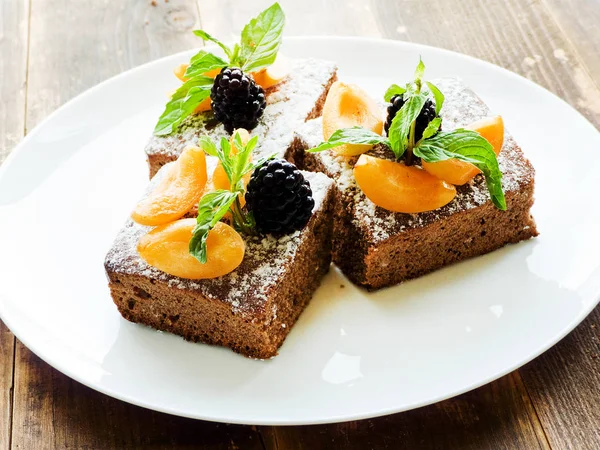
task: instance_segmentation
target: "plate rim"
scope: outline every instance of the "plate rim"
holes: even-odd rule
[[[72,379],[100,393],[128,403],[148,409],[181,417],[214,422],[249,425],[284,426],[325,424],[368,419],[407,411],[429,405],[452,398],[490,383],[518,369],[539,356],[558,343],[587,317],[600,302],[600,295],[593,300],[587,303],[573,320],[564,326],[556,336],[534,351],[529,356],[514,364],[459,389],[398,407],[372,408],[362,413],[321,417],[314,419],[298,420],[263,416],[261,420],[250,421],[241,417],[231,417],[201,414],[146,402],[136,396],[130,396],[78,375],[59,360],[52,362],[50,358],[40,355],[35,349],[36,347],[27,336],[23,337],[19,329],[3,311],[4,300],[0,297],[0,318],[15,337],[39,358],[52,367]],[[521,75],[487,61],[455,51],[433,46],[400,40],[373,37],[347,36],[310,35],[285,37],[283,41],[328,41],[361,42],[373,45],[391,45],[414,49],[422,49],[443,53],[454,58],[466,59],[489,70],[499,71],[504,75],[525,83],[529,89],[537,90],[545,95],[549,95],[578,116],[578,120],[600,133],[592,123],[580,112],[564,100],[544,87]],[[198,50],[200,47],[171,54],[150,61],[114,75],[74,96],[43,119],[14,147],[0,167],[0,180],[9,169],[14,159],[37,133],[65,109],[78,102],[84,101],[87,96],[120,78],[148,69],[151,65],[157,65],[169,59],[177,59]],[[201,49],[217,49],[214,44]]]

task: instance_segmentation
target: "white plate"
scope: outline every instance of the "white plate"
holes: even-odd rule
[[[537,238],[442,270],[406,284],[370,295],[355,288],[333,269],[286,341],[277,358],[266,362],[247,359],[224,349],[185,341],[123,320],[110,299],[103,268],[103,256],[148,181],[143,147],[164,104],[166,92],[176,84],[171,69],[191,56],[189,51],[147,64],[100,84],[59,109],[25,138],[0,169],[0,316],[23,343],[44,360],[67,375],[103,393],[144,407],[192,418],[251,424],[310,424],[366,418],[419,407],[465,392],[506,374],[548,349],[585,318],[597,303],[600,291],[599,174],[600,162],[600,134],[566,103],[529,81],[490,64],[448,51],[400,42],[342,38],[287,39],[284,52],[295,57],[312,56],[338,60],[341,80],[358,83],[379,97],[390,83],[408,81],[421,54],[429,77],[458,75],[474,88],[505,121],[537,169],[535,214],[541,235]]]

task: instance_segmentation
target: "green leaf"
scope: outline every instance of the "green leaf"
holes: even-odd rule
[[[244,28],[241,35],[241,44],[238,57],[236,62],[240,62],[242,70],[249,72],[255,71],[271,64],[275,61],[281,42],[285,18],[283,11],[278,3],[274,4],[262,12],[255,18],[250,21]]]
[[[275,158],[277,154],[277,152],[275,152],[270,155],[261,158],[256,161],[252,162],[250,162],[245,171],[245,173],[252,172],[257,168],[262,166],[263,165],[269,160]]]
[[[319,152],[346,144],[374,145],[381,143],[389,146],[389,140],[385,137],[364,128],[356,126],[352,128],[339,129],[335,131],[327,141],[321,143],[315,148],[308,150],[308,152]]]
[[[420,84],[421,85],[425,70],[425,66],[421,58],[420,58],[419,62],[416,68],[414,75],[415,81],[420,88]]]
[[[198,76],[202,76],[209,71],[227,66],[226,62],[220,58],[210,53],[203,51],[201,51],[192,58],[184,76],[190,78]]]
[[[434,97],[436,106],[436,115],[440,115],[439,114],[442,108],[444,101],[445,98],[442,92],[434,84],[430,82],[426,82],[426,83],[430,89]]]
[[[208,33],[202,30],[194,30],[193,33],[197,36],[201,38],[205,41],[210,41],[216,43],[223,50],[226,55],[228,59],[232,60],[232,52],[230,48],[224,44],[219,40]]]
[[[399,86],[395,84],[392,84],[386,91],[384,95],[384,101],[389,102],[393,96],[397,95],[401,95],[405,93],[406,89]]]
[[[203,151],[209,155],[214,157],[218,157],[218,151],[216,146],[210,137],[206,135],[205,135],[198,137],[198,145]]]
[[[436,162],[454,158],[474,165],[483,172],[491,199],[495,206],[502,210],[506,210],[506,203],[502,187],[502,174],[499,168],[497,159],[491,144],[475,131],[461,129],[450,132],[441,132],[434,137],[421,141],[413,150],[414,154],[427,162]]]
[[[197,223],[193,231],[192,237],[189,244],[189,253],[202,263],[206,263],[207,259],[207,251],[206,240],[211,229],[222,219],[238,196],[238,193],[222,190],[216,190],[203,196],[199,203],[198,210]]]
[[[408,98],[402,107],[396,114],[389,127],[388,134],[390,146],[396,157],[398,159],[403,155],[406,150],[408,143],[408,139],[412,123],[417,119],[427,99],[426,95],[420,94],[414,94]]]
[[[424,140],[429,138],[435,135],[439,130],[441,126],[442,122],[442,118],[438,116],[431,121],[426,128],[423,133],[421,140]]]
[[[204,100],[210,96],[210,87],[201,85],[189,87],[187,84],[195,80],[190,80],[183,85],[174,95],[171,100],[167,104],[154,129],[154,134],[159,136],[170,134],[176,130],[183,120],[193,113],[197,106]]]

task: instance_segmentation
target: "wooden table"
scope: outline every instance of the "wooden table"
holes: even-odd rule
[[[236,426],[189,420],[161,414],[120,402],[80,385],[40,361],[0,323],[0,450],[56,448],[227,448],[239,449],[336,448],[600,448],[600,306],[579,327],[552,349],[524,367],[488,385],[448,401],[404,413],[376,419],[332,425],[300,427],[270,427]],[[269,4],[272,0],[154,0],[1,0],[0,9],[0,162],[26,133],[57,107],[100,81],[152,59],[201,45],[190,31],[199,26],[226,40],[236,35],[247,18]],[[280,0],[288,16],[287,35],[326,34],[363,35],[412,41],[456,50],[489,61],[526,76],[564,98],[599,127],[600,123],[600,0]]]

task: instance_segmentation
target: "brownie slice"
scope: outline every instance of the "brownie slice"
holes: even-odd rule
[[[307,120],[320,116],[324,102],[331,84],[336,80],[337,66],[332,62],[314,59],[299,59],[291,61],[290,75],[283,81],[267,91],[267,105],[257,127],[251,130],[251,135],[259,137],[259,143],[254,153],[258,157],[276,152],[280,158],[292,142],[295,129]],[[215,120],[212,111],[188,117],[179,127],[177,131],[168,136],[152,136],[145,148],[151,177],[155,175],[162,165],[177,159],[186,145],[196,144],[198,136],[208,134],[216,143],[223,137],[229,137],[223,126]]]
[[[369,289],[376,289],[396,284],[422,275],[452,263],[490,252],[509,243],[515,243],[538,235],[530,210],[534,200],[534,169],[512,137],[506,132],[504,145],[498,159],[503,176],[503,186],[507,203],[507,211],[500,211],[492,204],[482,175],[478,175],[468,184],[457,187],[457,195],[451,203],[435,211],[413,214],[394,213],[377,206],[367,198],[357,185],[352,170],[357,158],[348,158],[336,155],[331,151],[316,153],[305,153],[305,149],[313,148],[323,140],[321,118],[306,122],[297,134],[288,156],[300,168],[322,172],[336,181],[337,195],[334,229],[333,260],[353,282]],[[490,115],[490,111],[480,98],[460,80],[445,78],[436,82],[446,98],[442,112],[444,130],[451,130]],[[377,156],[393,159],[391,152],[382,146],[372,150]]]
[[[139,238],[151,229],[129,221],[118,235],[105,260],[105,267],[113,299],[124,319],[183,336],[187,340],[225,346],[246,356],[263,359],[273,357],[311,298],[330,266],[333,223],[334,191],[333,182],[321,173],[304,173],[312,188],[315,205],[311,219],[303,230],[278,238],[268,235],[250,237],[245,235],[246,249],[243,261],[235,271],[219,278],[204,280],[188,280],[169,275],[145,263],[136,251]],[[164,175],[164,169],[154,178],[153,184]]]

